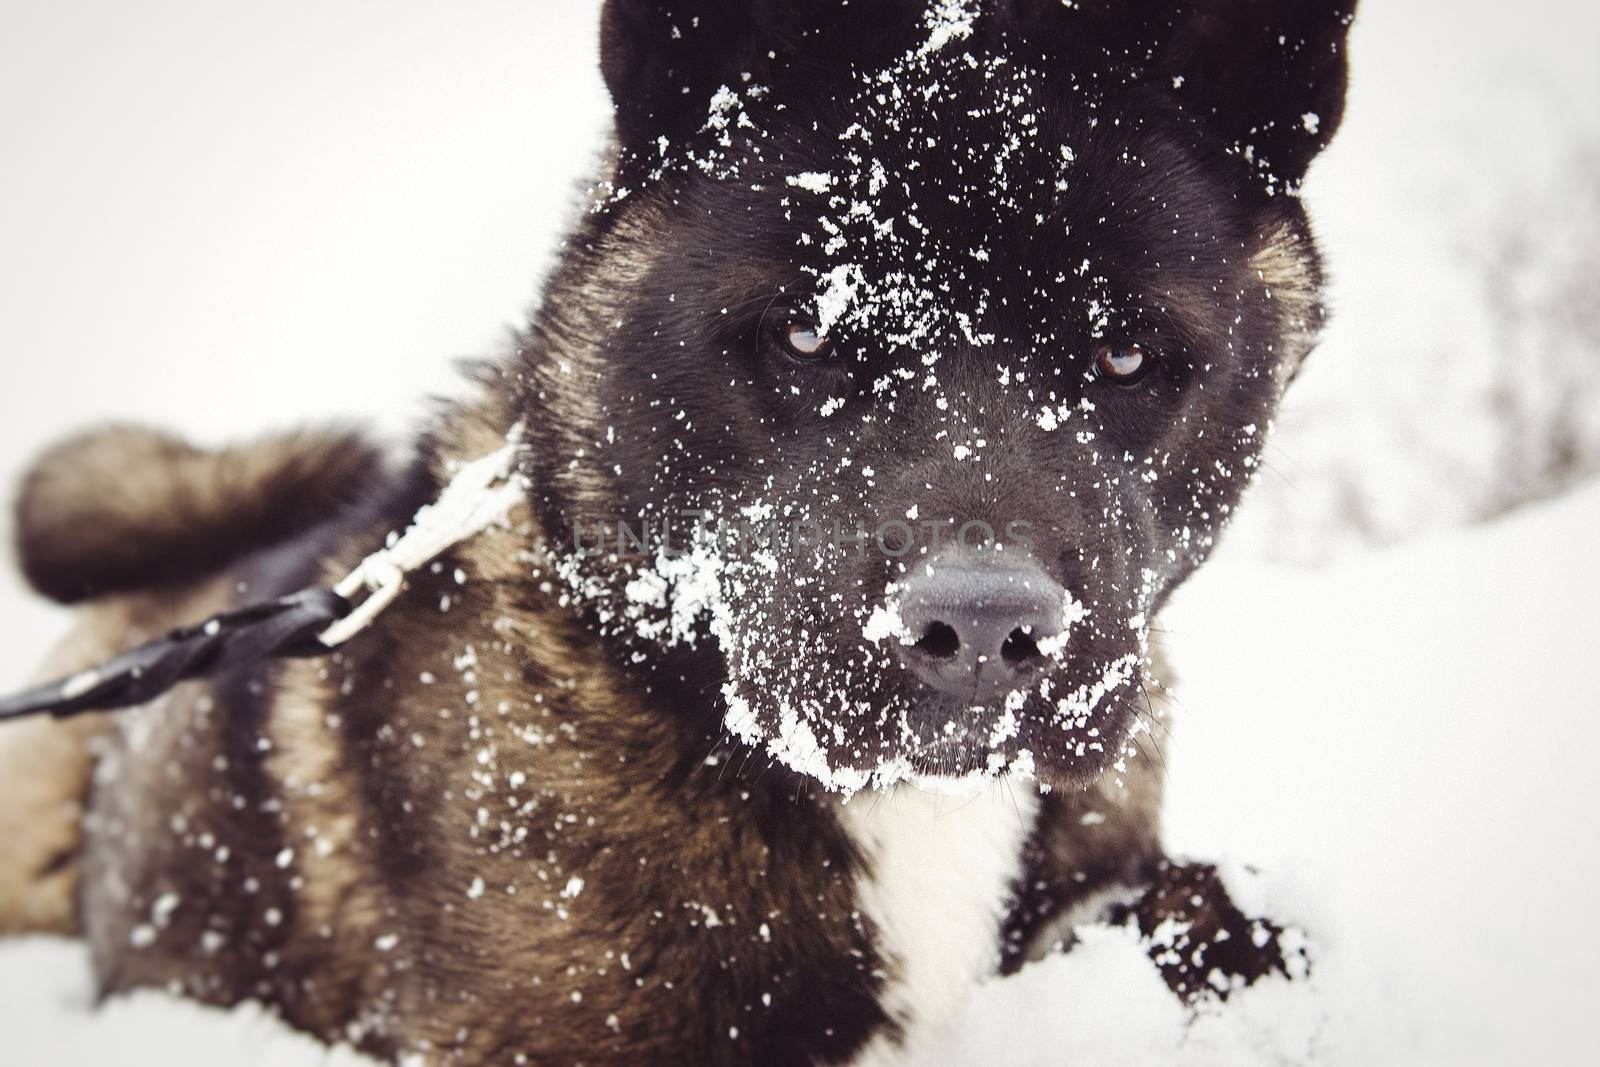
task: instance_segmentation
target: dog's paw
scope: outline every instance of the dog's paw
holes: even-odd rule
[[[1126,919],[1136,924],[1167,984],[1180,999],[1192,1005],[1209,996],[1222,1000],[1272,973],[1299,979],[1309,974],[1309,960],[1304,933],[1292,927],[1284,927],[1263,918],[1249,918],[1234,904],[1214,866],[1163,861],[1150,887],[1138,901],[1127,909]]]

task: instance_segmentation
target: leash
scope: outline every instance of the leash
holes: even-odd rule
[[[276,600],[225,611],[193,626],[188,625],[72,676],[0,698],[0,722],[37,715],[65,718],[85,712],[119,709],[147,703],[186,680],[212,678],[269,658],[313,658],[327,655],[369,627],[404,590],[407,577],[449,549],[503,520],[524,494],[524,482],[515,469],[522,431],[520,424],[512,429],[505,447],[462,466],[435,502],[420,509],[403,535],[391,533],[385,546],[367,557],[332,589],[313,588]]]

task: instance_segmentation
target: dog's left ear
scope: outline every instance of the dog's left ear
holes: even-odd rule
[[[623,148],[654,155],[657,138],[677,140],[701,130],[708,118],[708,104],[722,85],[737,91],[750,81],[770,89],[775,79],[818,85],[856,64],[872,69],[909,45],[918,30],[926,36],[920,16],[928,0],[605,0],[601,18],[601,70],[613,101],[618,135]]]
[[[1165,4],[1173,17],[1159,46],[1158,67],[1180,105],[1213,128],[1230,148],[1243,154],[1270,186],[1297,186],[1316,155],[1330,142],[1343,117],[1348,73],[1346,43],[1357,0],[1190,0],[1177,5]]]

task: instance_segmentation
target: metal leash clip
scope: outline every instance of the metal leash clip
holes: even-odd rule
[[[334,587],[336,593],[353,604],[364,589],[367,595],[350,613],[319,634],[321,642],[332,650],[366,629],[403,591],[408,574],[422,567],[453,546],[477,534],[506,515],[523,495],[522,479],[515,473],[522,428],[520,423],[509,433],[506,447],[463,466],[435,502],[420,509],[408,530],[368,557]]]

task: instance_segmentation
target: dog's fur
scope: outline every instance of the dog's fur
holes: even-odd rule
[[[82,924],[104,992],[166,986],[218,1004],[260,999],[306,1030],[386,1055],[455,1063],[831,1063],[911,1057],[972,980],[1062,941],[1074,909],[1107,902],[1145,933],[1187,929],[1183,950],[1153,953],[1172,987],[1187,998],[1289,966],[1272,927],[1239,914],[1209,870],[1164,861],[1158,832],[1163,725],[1148,695],[1159,674],[1147,620],[1204,557],[1247,482],[1280,392],[1315,341],[1321,268],[1294,188],[1341,115],[1350,1],[1244,0],[865,4],[610,0],[602,20],[602,65],[617,106],[617,143],[516,358],[480,372],[477,395],[444,414],[399,470],[357,437],[308,434],[213,454],[139,431],[83,437],[42,460],[18,503],[22,568],[42,593],[92,606],[69,667],[219,606],[333,581],[439,491],[456,464],[499,448],[512,424],[524,424],[528,506],[419,574],[377,626],[325,661],[268,665],[116,718],[0,738],[39,795],[0,811],[18,824],[21,879],[0,885],[0,930]],[[986,708],[930,694],[865,632],[911,567],[890,556],[784,545],[755,562],[707,561],[692,575],[667,560],[568,552],[575,520],[712,510],[858,525],[907,514],[1030,526],[1033,558],[1084,612],[1041,690]],[[1136,342],[1160,358],[1145,382],[1121,389],[1088,372],[1097,345]],[[805,365],[779,351],[771,324],[817,319],[846,355]],[[1004,771],[1015,799],[930,797],[898,781],[981,780]]]

